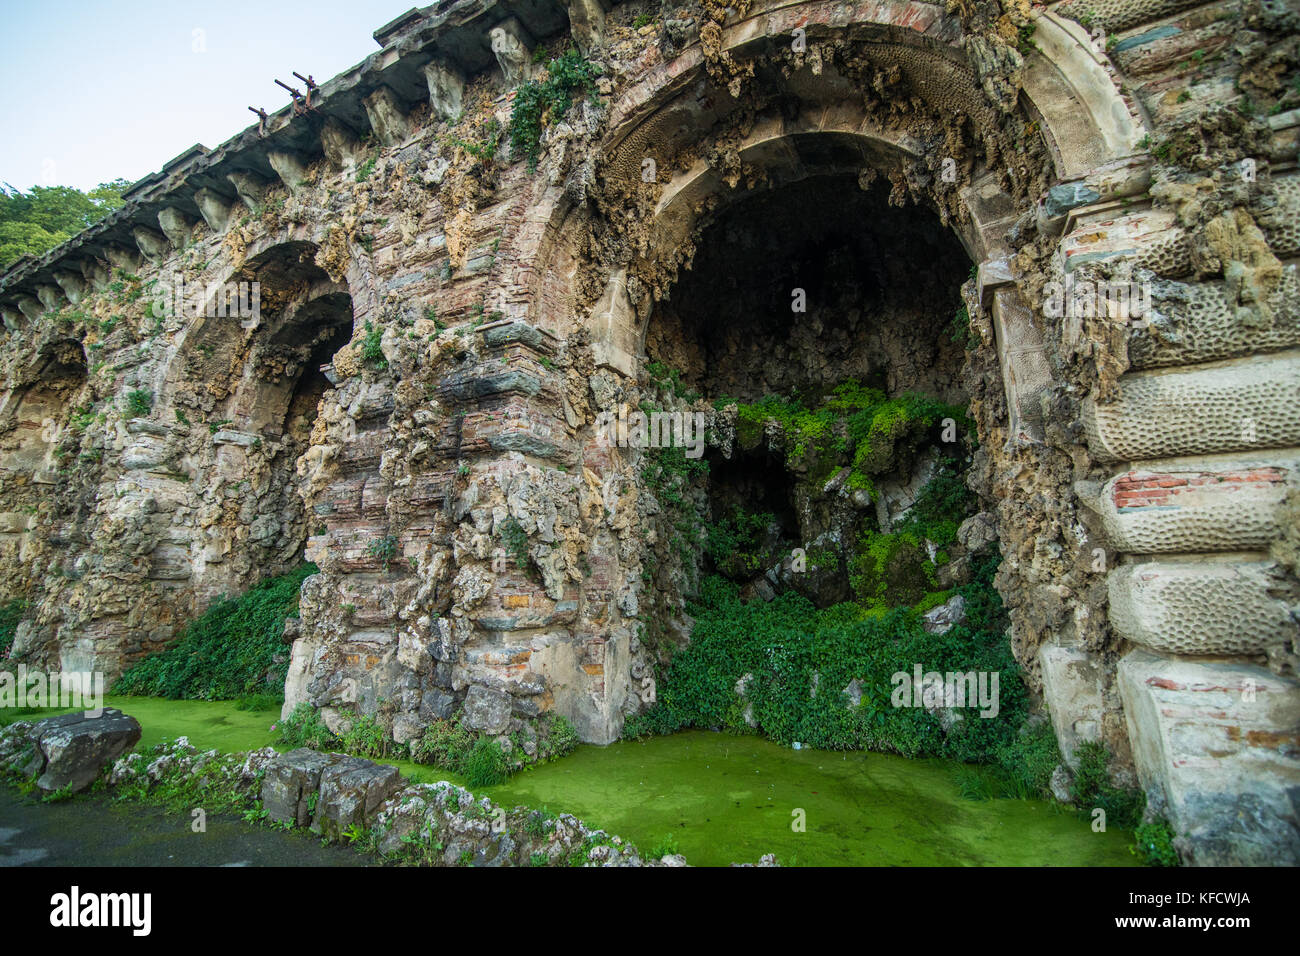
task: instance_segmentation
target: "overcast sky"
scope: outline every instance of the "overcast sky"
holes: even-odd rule
[[[371,33],[420,1],[416,0],[228,0],[209,2],[119,0],[95,3],[84,0],[4,1],[0,12],[0,180],[24,190],[36,185],[69,185],[84,189],[120,177],[136,181],[197,142],[213,148],[256,120],[248,105],[273,111],[288,102],[288,94],[273,83],[278,78],[302,88],[290,73],[295,70],[322,83],[379,49]]]

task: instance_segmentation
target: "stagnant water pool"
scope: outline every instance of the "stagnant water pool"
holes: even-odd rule
[[[504,784],[481,790],[497,802],[572,813],[647,850],[669,838],[692,865],[756,862],[763,853],[775,853],[784,865],[980,865],[1133,866],[1138,862],[1127,850],[1133,835],[1123,830],[1095,833],[1086,819],[1042,801],[1006,799],[974,801],[960,797],[951,761],[907,758],[881,754],[795,750],[758,738],[692,730],[664,737],[579,748],[566,758],[522,772]],[[170,701],[142,698],[110,698],[105,702],[137,717],[144,729],[143,748],[185,734],[197,747],[235,751],[270,745],[276,713],[236,711],[232,702]],[[420,782],[461,778],[428,767],[392,761]],[[791,825],[803,821],[802,833]]]
[[[690,730],[641,742],[621,742],[605,747],[583,747],[560,761],[537,767],[487,791],[496,801],[567,810],[646,849],[671,835],[688,861],[699,866],[754,861],[771,851],[786,865],[1137,865],[1128,848],[1133,835],[1117,830],[1095,834],[1086,820],[1043,801],[1004,799],[973,801],[960,797],[949,761],[910,759],[884,754],[795,751],[763,739]],[[795,833],[796,810],[802,810],[807,831]]]

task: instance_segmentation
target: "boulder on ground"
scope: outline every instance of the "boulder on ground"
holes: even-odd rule
[[[311,797],[319,791],[322,774],[326,768],[339,759],[337,755],[323,754],[304,747],[276,757],[267,768],[261,787],[261,801],[271,821],[305,827],[311,824]]]
[[[941,635],[965,620],[965,598],[959,594],[949,599],[946,603],[935,607],[923,614],[923,626],[925,631],[930,634]]]
[[[402,787],[402,778],[397,768],[354,757],[342,757],[321,772],[319,795],[312,830],[338,840],[351,825],[365,827],[374,819],[383,803]]]
[[[74,793],[87,789],[105,768],[138,743],[142,732],[138,721],[116,709],[105,709],[97,716],[91,716],[86,712],[79,712],[43,719],[32,726],[28,736],[36,747],[31,760],[24,769],[32,776],[39,775],[35,783],[42,791],[51,792],[67,789]]]

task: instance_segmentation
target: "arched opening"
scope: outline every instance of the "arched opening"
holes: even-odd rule
[[[284,572],[302,562],[311,530],[296,464],[309,447],[322,400],[331,387],[331,360],[353,335],[353,304],[347,286],[334,282],[316,262],[317,246],[309,242],[289,242],[276,245],[249,259],[222,287],[190,334],[185,362],[178,363],[181,379],[174,398],[179,416],[194,426],[206,421],[213,448],[211,462],[195,463],[202,482],[222,488],[220,508],[227,517],[209,536],[196,569],[200,591],[212,595],[241,589],[264,575]],[[228,301],[238,301],[240,310],[221,309]]]
[[[824,607],[850,600],[871,608],[917,605],[961,582],[949,571],[957,524],[973,510],[974,499],[963,483],[970,450],[960,376],[965,354],[960,338],[961,287],[972,266],[958,238],[928,208],[890,206],[888,185],[856,172],[823,168],[774,188],[747,190],[698,223],[693,233],[695,256],[648,318],[644,345],[650,379],[672,382],[668,390],[689,402],[698,395],[718,410],[734,406],[734,440],[708,447],[702,574],[719,573],[742,587],[742,595],[766,597],[792,589]]]
[[[849,377],[891,393],[918,390],[955,400],[962,354],[949,329],[970,264],[959,242],[929,211],[889,206],[887,188],[878,182],[862,190],[854,173],[815,176],[775,190],[752,193],[728,205],[702,232],[692,266],[681,274],[668,300],[659,304],[647,330],[646,354],[681,370],[685,381],[711,399],[725,394],[745,401],[830,387]]]

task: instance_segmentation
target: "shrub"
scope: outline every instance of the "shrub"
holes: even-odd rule
[[[384,573],[388,572],[392,561],[398,552],[399,539],[392,535],[387,535],[372,543],[367,549],[368,554],[380,562]]]
[[[188,625],[176,644],[139,662],[122,675],[112,689],[117,694],[155,696],[176,699],[237,699],[251,694],[282,693],[288,667],[288,657],[281,639],[286,618],[296,615],[300,588],[304,579],[318,569],[308,562],[290,573],[264,580],[240,597],[220,600]]]
[[[329,750],[338,746],[338,738],[327,728],[316,709],[306,702],[300,702],[294,709],[289,716],[277,722],[278,742],[287,749],[306,747],[318,750]]]
[[[499,744],[495,739],[484,737],[476,741],[464,759],[462,772],[470,786],[491,786],[504,782],[509,776],[506,758]]]
[[[1181,860],[1173,844],[1175,833],[1167,821],[1161,818],[1150,823],[1139,825],[1135,831],[1135,842],[1130,849],[1132,853],[1140,858],[1144,864],[1149,866],[1172,867],[1181,865]]]
[[[1000,752],[1011,753],[1028,712],[1028,694],[1005,636],[1006,617],[992,582],[996,561],[979,564],[973,582],[957,589],[967,600],[967,619],[942,635],[928,634],[911,608],[869,610],[848,603],[820,611],[802,596],[786,593],[769,602],[740,602],[735,585],[715,576],[703,581],[700,598],[687,608],[696,621],[691,643],[674,657],[658,689],[658,704],[624,726],[628,736],[670,732],[689,727],[744,730],[743,710],[746,703],[763,734],[784,744],[797,740],[822,749],[875,749],[911,756],[931,755],[996,764]],[[999,673],[999,714],[983,719],[970,712],[945,733],[938,715],[917,707],[892,706],[893,673],[911,673],[916,662],[929,671],[982,671]],[[842,690],[856,680],[862,693],[859,705],[851,708]],[[750,674],[743,702],[734,691],[738,680]]]
[[[155,397],[151,391],[140,389],[129,391],[126,397],[126,408],[129,415],[137,418],[150,415]]]
[[[390,741],[383,726],[372,714],[359,714],[352,717],[348,728],[342,735],[340,739],[341,746],[347,753],[366,758],[377,758],[386,756],[390,748]]]
[[[465,758],[474,744],[476,737],[474,733],[462,728],[457,720],[435,720],[426,727],[422,735],[412,748],[412,760],[418,763],[433,765],[449,771],[460,772]]]
[[[375,369],[387,369],[388,363],[382,349],[382,329],[373,325],[368,319],[365,324],[365,333],[362,343],[362,359]]]
[[[601,67],[584,59],[579,51],[573,49],[550,61],[547,67],[547,78],[542,81],[529,80],[520,85],[515,92],[509,128],[513,156],[527,158],[529,171],[536,170],[541,151],[540,140],[544,121],[557,124],[566,114],[575,96],[590,95],[595,89],[596,77],[600,75]]]
[[[737,506],[731,515],[724,518],[708,528],[704,550],[721,572],[734,579],[747,579],[772,562],[773,555],[764,546],[767,529],[775,520],[775,515],[771,513],[748,514]]]
[[[559,714],[548,712],[537,722],[540,729],[536,762],[545,762],[568,754],[575,750],[580,741],[576,731],[568,719]]]
[[[1044,797],[1049,796],[1051,776],[1061,761],[1061,754],[1050,722],[1043,721],[1034,725],[1027,725],[1020,730],[1015,739],[1005,743],[996,750],[995,757],[1001,769],[1003,795],[1019,798]]]
[[[900,533],[910,534],[921,540],[928,540],[942,548],[955,541],[960,523],[975,510],[976,497],[966,484],[963,476],[951,460],[940,465],[934,476],[921,490],[914,503],[896,529]]]
[[[1096,808],[1104,809],[1108,826],[1116,825],[1126,829],[1134,829],[1138,824],[1145,806],[1145,794],[1138,790],[1125,790],[1111,786],[1108,769],[1110,754],[1101,742],[1091,741],[1082,744],[1076,749],[1074,773],[1071,794],[1077,807],[1085,814]]]
[[[528,765],[549,761],[572,752],[579,742],[576,732],[568,720],[561,715],[547,712],[533,723],[535,751],[531,757],[525,753],[523,736],[519,733],[511,734],[512,749],[507,757],[496,738],[484,736],[461,726],[458,717],[451,720],[435,720],[426,727],[421,738],[411,746],[411,759],[418,763],[433,765],[463,775],[472,785],[485,786],[504,781],[516,770]]]

